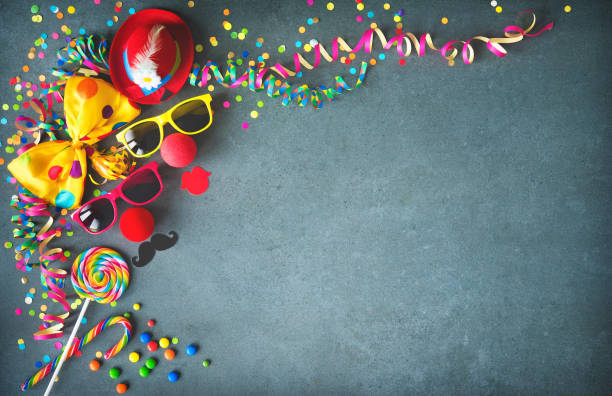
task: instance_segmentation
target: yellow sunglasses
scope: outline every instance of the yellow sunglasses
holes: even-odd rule
[[[161,115],[136,122],[128,126],[116,135],[117,140],[135,157],[141,158],[150,156],[157,151],[161,147],[164,136],[164,125],[169,123],[177,132],[189,135],[200,133],[207,129],[212,123],[212,113],[210,105],[212,99],[209,93],[191,98],[179,103]]]

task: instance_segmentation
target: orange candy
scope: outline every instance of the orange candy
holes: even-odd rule
[[[116,391],[118,394],[122,394],[126,392],[128,387],[127,386],[127,385],[123,383],[120,383],[116,385]]]
[[[100,362],[97,360],[92,360],[89,364],[89,366],[90,370],[95,371],[99,370],[100,368]]]
[[[174,359],[175,355],[175,351],[171,349],[168,349],[164,351],[164,356],[166,360],[170,360]]]

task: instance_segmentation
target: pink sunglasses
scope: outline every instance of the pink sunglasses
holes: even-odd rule
[[[88,232],[95,235],[105,232],[113,226],[117,219],[117,212],[116,201],[119,197],[133,205],[145,205],[153,201],[160,195],[163,190],[163,185],[162,180],[158,172],[158,163],[152,162],[135,171],[127,177],[114,189],[110,192],[93,199],[83,205],[71,215],[72,219],[83,227]]]

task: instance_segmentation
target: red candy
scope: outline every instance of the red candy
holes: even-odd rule
[[[154,219],[149,211],[141,207],[132,207],[125,211],[122,215],[119,223],[121,232],[125,238],[133,242],[140,242],[146,240],[153,233],[154,227]]]
[[[151,341],[147,343],[147,347],[149,351],[153,352],[157,350],[158,349],[158,345],[155,341]]]
[[[155,325],[155,321],[151,319],[152,320],[148,320],[147,323],[148,327],[153,327]]]

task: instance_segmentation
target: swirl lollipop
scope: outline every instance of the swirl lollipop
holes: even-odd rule
[[[44,395],[48,396],[67,356],[84,315],[91,300],[104,304],[115,301],[123,294],[129,283],[129,273],[127,264],[117,252],[111,249],[102,247],[95,247],[82,252],[74,261],[71,272],[71,280],[76,293],[85,300],[74,328],[67,342],[66,346]]]

